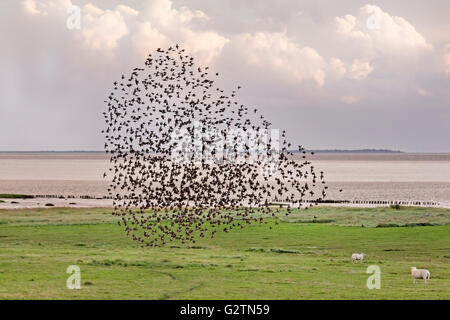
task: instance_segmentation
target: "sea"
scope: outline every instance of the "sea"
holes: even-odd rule
[[[438,206],[450,207],[450,153],[316,153],[307,157],[314,165],[316,172],[324,170],[326,183],[329,187],[327,197],[331,200],[374,203],[384,201],[395,201],[407,203],[419,202],[424,203],[433,203]],[[107,188],[110,182],[103,179],[103,173],[109,169],[109,158],[107,154],[99,152],[6,152],[0,154],[0,194],[4,193],[27,194],[45,196],[84,197],[91,197],[98,198],[107,196]]]

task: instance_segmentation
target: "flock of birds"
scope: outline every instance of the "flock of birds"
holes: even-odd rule
[[[106,127],[103,131],[106,139],[105,149],[110,155],[111,166],[105,176],[111,176],[112,181],[108,191],[114,202],[114,214],[119,217],[118,224],[124,227],[126,233],[143,246],[159,246],[175,240],[184,243],[195,242],[197,237],[214,237],[218,230],[226,232],[244,227],[254,222],[268,224],[264,218],[282,214],[288,215],[292,209],[312,206],[326,197],[326,188],[323,172],[316,172],[313,165],[307,159],[305,150],[299,145],[300,160],[294,159],[291,144],[287,141],[285,131],[274,138],[270,135],[271,125],[256,109],[240,104],[236,98],[237,89],[228,94],[214,84],[219,75],[206,67],[198,67],[185,51],[177,45],[164,50],[160,48],[148,56],[143,67],[133,69],[129,75],[122,75],[120,80],[113,83],[113,90],[105,101],[108,110],[104,112]]]

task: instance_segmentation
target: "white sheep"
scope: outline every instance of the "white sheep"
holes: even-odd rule
[[[416,279],[424,279],[424,282],[428,282],[426,281],[430,279],[430,273],[428,270],[424,269],[418,269],[415,267],[411,267],[411,274],[413,279],[413,283],[416,283]]]
[[[351,257],[352,259],[352,263],[354,263],[356,261],[360,261],[360,263],[362,263],[365,256],[365,253],[359,253],[361,254],[355,253],[354,254],[353,253]]]

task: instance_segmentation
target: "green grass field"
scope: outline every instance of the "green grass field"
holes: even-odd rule
[[[17,194],[0,194],[0,199],[28,199],[33,198],[35,197],[31,195]]]
[[[270,230],[267,225],[255,225],[228,233],[218,233],[215,239],[200,240],[193,246],[170,244],[162,248],[142,249],[125,235],[107,209],[72,209],[52,208],[25,210],[0,210],[0,298],[5,299],[450,299],[450,210],[431,208],[402,208],[398,210],[387,208],[343,208],[321,207],[303,211],[281,219],[281,223]],[[66,289],[67,269],[68,265],[78,265],[81,270],[82,287],[79,291]],[[366,286],[368,265],[378,265],[381,269],[381,290],[369,290]],[[420,281],[414,286],[408,269],[412,266],[431,270],[431,280],[426,284]],[[353,252],[365,252],[367,256],[363,264],[351,264],[350,257]],[[379,227],[387,224],[401,226],[427,224],[431,226],[397,227]]]

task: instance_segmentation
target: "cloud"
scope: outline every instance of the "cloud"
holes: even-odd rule
[[[331,58],[329,61],[329,65],[330,73],[334,74],[338,79],[344,77],[347,72],[347,70],[343,61],[337,58]]]
[[[126,1],[72,1],[81,6],[82,22],[88,13],[96,21],[81,23],[81,30],[67,30],[66,25],[70,0],[22,0],[18,1],[0,1],[0,10],[5,16],[0,21],[0,34],[7,44],[0,51],[1,76],[0,129],[6,137],[11,130],[18,132],[17,137],[0,142],[0,149],[101,149],[103,138],[98,133],[103,124],[101,113],[104,107],[101,103],[115,79],[132,67],[142,65],[145,56],[158,47],[165,47],[178,43],[197,59],[209,64],[221,75],[215,83],[225,89],[235,87],[236,81],[242,85],[239,95],[243,102],[253,105],[300,141],[305,138],[312,145],[324,147],[334,144],[338,147],[351,143],[362,147],[383,145],[414,150],[446,150],[450,148],[445,130],[449,121],[448,104],[450,92],[446,90],[450,73],[450,40],[444,12],[447,2],[440,0],[441,10],[434,10],[421,2],[384,7],[365,6],[360,10],[356,0],[330,3],[319,10],[319,20],[308,3],[289,1],[277,6],[261,1],[251,1],[258,6],[226,1],[218,7],[209,1],[130,0]],[[317,130],[314,121],[306,121],[304,126],[298,126],[298,118],[319,119],[324,130]],[[412,140],[410,126],[419,123],[419,128]],[[92,3],[91,11],[83,8],[86,3]],[[354,130],[341,130],[343,125]],[[91,33],[83,35],[84,27]],[[408,114],[408,123],[402,120]],[[377,24],[378,13],[382,17]]]
[[[222,51],[224,47],[229,41],[228,39],[219,35],[213,31],[198,32],[189,29],[185,31],[183,42],[186,51],[193,53],[199,63],[205,65],[210,64],[215,58],[219,56]]]
[[[359,39],[361,40],[365,39],[369,40],[371,36],[367,34],[356,28],[357,24],[357,18],[349,14],[348,14],[342,17],[336,17],[335,20],[336,31],[337,33],[349,38]]]
[[[124,5],[120,5],[116,6],[115,10],[104,10],[97,7],[89,2],[80,9],[82,24],[81,30],[78,35],[80,39],[86,47],[93,49],[107,50],[103,52],[108,52],[108,50],[116,48],[119,40],[128,34],[128,28],[125,22],[124,16],[129,15],[134,16],[138,15],[138,11]],[[50,14],[64,18],[68,13],[67,9],[72,5],[71,0],[53,0],[45,1],[25,0],[22,3],[26,12],[32,15],[37,15],[46,16]]]
[[[137,16],[139,13],[140,12],[132,8],[121,4],[116,7],[116,10],[129,15],[133,16]]]
[[[86,48],[100,51],[105,55],[113,56],[121,40],[130,35],[132,47],[140,56],[147,56],[149,52],[161,46],[170,45],[177,43],[183,46],[187,52],[195,56],[198,63],[203,64],[209,64],[218,57],[229,40],[215,31],[204,28],[198,28],[197,24],[206,22],[210,19],[203,11],[190,9],[187,5],[177,9],[172,8],[172,0],[154,0],[146,2],[144,8],[141,12],[127,5],[119,4],[113,9],[102,9],[88,2],[81,10],[82,20],[80,33],[78,37]],[[57,6],[61,9],[65,5],[64,9],[57,13],[62,16],[66,14],[67,6],[71,5],[70,0],[41,1],[38,3],[34,0],[25,0],[22,4],[25,11],[32,15],[39,15],[43,16],[49,13],[43,9]]]
[[[240,35],[233,39],[234,44],[238,49],[240,53],[249,64],[260,68],[269,68],[273,72],[281,73],[300,82],[307,80],[312,80],[319,86],[323,86],[325,81],[326,73],[325,69],[327,64],[323,58],[314,48],[301,46],[283,32],[257,32],[252,34],[246,33]]]
[[[344,103],[349,104],[353,104],[357,102],[358,100],[355,96],[349,95],[345,96],[340,97],[340,100]]]
[[[132,41],[135,48],[140,54],[146,56],[151,50],[164,45],[177,43],[181,44],[186,51],[196,56],[197,62],[204,65],[209,64],[217,57],[218,57],[229,40],[214,30],[200,30],[194,26],[198,23],[203,23],[209,20],[209,17],[203,12],[199,10],[192,10],[188,7],[184,6],[177,10],[172,7],[172,1],[168,0],[156,0],[149,1],[144,13],[144,21],[139,23],[138,30],[134,36]]]
[[[48,12],[44,10],[47,6],[46,3],[39,2],[38,4],[35,0],[25,0],[21,2],[24,9],[28,14],[35,15],[40,15],[44,16],[48,15]]]
[[[349,75],[351,79],[360,80],[366,78],[373,70],[373,68],[368,61],[361,61],[357,59],[356,58],[352,64],[349,69]]]
[[[389,14],[377,6],[365,5],[359,11],[357,15],[348,14],[336,17],[334,21],[335,32],[340,36],[341,45],[353,53],[341,56],[325,59],[325,53],[309,46],[304,46],[287,36],[286,32],[275,32],[259,31],[241,34],[233,39],[234,45],[239,47],[247,63],[261,68],[268,67],[274,72],[286,75],[300,82],[312,79],[318,86],[322,87],[327,79],[330,81],[343,79],[364,80],[378,67],[385,72],[397,72],[401,74],[407,69],[406,65],[413,60],[407,60],[431,51],[432,47],[410,22],[402,17]]]
[[[450,73],[450,44],[447,44],[445,47],[443,57],[444,71],[448,76]]]
[[[348,14],[342,17],[335,17],[335,31],[345,39],[356,41],[358,45],[368,53],[372,55],[379,53],[386,55],[405,55],[413,53],[418,53],[430,50],[432,47],[418,31],[405,19],[401,17],[391,15],[377,6],[371,5],[364,5],[359,11],[356,17]]]
[[[432,93],[426,90],[421,88],[422,89],[418,89],[417,92],[420,96],[425,97],[431,97],[432,95]]]
[[[139,23],[137,31],[133,37],[133,45],[141,56],[144,57],[150,53],[158,48],[162,47],[166,47],[171,41],[163,34],[153,27],[151,23],[148,20],[147,22]]]
[[[103,10],[89,3],[82,7],[83,18],[82,23],[81,36],[85,45],[91,48],[96,49],[107,50],[116,48],[119,40],[128,34],[128,28],[124,18],[124,14],[128,14],[137,15],[137,11],[122,5],[117,6],[115,10]]]
[[[48,16],[51,11],[59,11],[61,12],[66,10],[72,4],[70,0],[57,0],[45,1],[27,0],[23,0],[22,5],[25,11],[26,12],[31,15]]]

